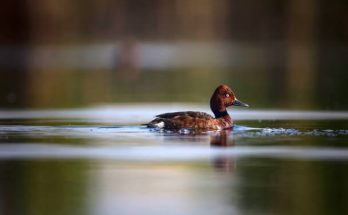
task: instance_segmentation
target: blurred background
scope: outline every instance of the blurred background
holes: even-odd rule
[[[254,108],[304,109],[339,110],[348,108],[347,92],[348,74],[348,0],[265,0],[261,1],[241,0],[149,0],[145,1],[127,0],[64,0],[56,1],[34,0],[14,0],[3,2],[0,11],[0,108],[46,108],[79,107],[111,103],[148,102],[185,102],[207,104],[213,90],[222,82],[231,86],[237,94],[239,99],[248,103]]]

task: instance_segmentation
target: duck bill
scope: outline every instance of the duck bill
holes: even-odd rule
[[[232,104],[232,105],[237,106],[245,107],[249,107],[249,105],[240,101],[237,99],[235,99],[233,103]]]

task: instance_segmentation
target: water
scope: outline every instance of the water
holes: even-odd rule
[[[181,105],[142,105],[98,107],[84,109],[0,111],[0,214],[347,214],[348,190],[348,114],[344,112],[311,112],[234,110],[230,112],[236,121],[236,125],[233,131],[194,133],[190,131],[174,132],[149,129],[139,125],[150,120],[155,115],[162,112],[182,109],[208,111],[204,107]]]

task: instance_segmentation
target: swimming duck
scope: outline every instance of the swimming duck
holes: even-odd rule
[[[248,105],[238,100],[233,92],[227,85],[223,84],[216,88],[210,100],[210,107],[215,117],[203,112],[196,112],[192,111],[180,112],[162,113],[164,114],[157,115],[155,119],[145,125],[151,128],[176,129],[186,129],[209,130],[217,130],[228,129],[233,126],[233,122],[226,109],[228,107],[233,105],[236,106],[249,107]]]

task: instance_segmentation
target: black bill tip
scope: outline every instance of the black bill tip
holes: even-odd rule
[[[249,105],[240,101],[237,99],[235,99],[233,103],[234,106],[249,107]]]

